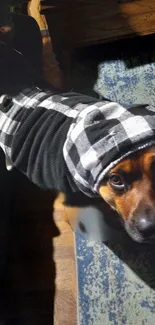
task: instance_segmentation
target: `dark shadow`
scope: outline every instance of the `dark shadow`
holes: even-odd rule
[[[42,73],[42,38],[40,32],[40,31],[36,22],[33,18],[28,16],[14,13],[12,13],[12,20],[14,24],[14,47],[20,52],[24,54],[24,57],[32,69],[32,66],[37,78],[41,77]]]
[[[154,257],[155,251],[155,244],[140,244],[135,242],[129,237],[124,229],[123,225],[120,221],[120,217],[118,216],[116,212],[112,211],[107,204],[101,204],[101,208],[104,213],[104,218],[109,226],[115,229],[119,230],[117,241],[116,240],[104,243],[111,250],[126,264],[130,267],[133,272],[147,284],[151,288],[155,289],[155,261]]]
[[[10,218],[9,235],[8,256],[4,274],[2,279],[0,291],[0,319],[7,322],[7,324],[45,324],[49,325],[53,324],[54,310],[55,284],[55,279],[56,275],[55,264],[53,258],[53,238],[60,234],[53,220],[53,202],[57,193],[48,193],[40,190],[32,184],[22,175],[15,171],[11,173],[12,191],[12,209]]]
[[[11,195],[12,191],[12,186],[11,175],[7,172],[5,164],[5,160],[4,155],[1,149],[0,150],[0,280],[1,282],[1,278],[4,273],[7,259],[8,246],[9,238],[9,230],[10,220],[12,201]]]
[[[112,43],[99,45],[90,47],[85,50],[86,52],[85,56],[89,54],[89,56],[92,60],[96,60],[98,64],[99,63],[105,61],[123,60],[125,62],[126,66],[128,69],[133,68],[136,66],[143,66],[143,65],[151,63],[155,61],[155,34],[151,34],[153,35],[148,35],[140,37],[134,37],[122,40],[116,41]],[[137,58],[137,60],[132,60],[132,58]]]
[[[106,244],[124,263],[128,265],[133,272],[141,279],[151,288],[155,290],[155,262],[154,258],[155,250],[155,245],[151,245],[137,244],[128,238],[124,243],[124,246],[121,242],[121,244],[117,244],[107,243]]]
[[[4,157],[2,153],[1,167],[0,171],[1,175],[0,190],[1,215],[0,222],[0,271],[1,275],[0,284],[0,322],[5,321],[7,325],[25,325],[29,324],[38,325],[46,324],[49,325],[53,324],[54,310],[55,280],[56,275],[55,264],[53,258],[53,237],[60,235],[53,219],[53,202],[57,193],[50,193],[42,191],[32,184],[22,175],[16,171],[10,172],[6,172]],[[41,36],[36,22],[30,17],[19,16],[15,14],[12,18],[14,22],[15,32],[13,42],[13,46],[24,55],[24,59],[18,55],[12,56],[11,48],[6,45],[4,50],[8,57],[8,61],[4,54],[2,44],[0,53],[2,59],[6,58],[6,70],[1,63],[2,74],[5,80],[1,83],[0,87],[5,87],[14,93],[19,92],[25,84],[25,80],[30,81],[29,86],[35,75],[38,80],[42,75],[42,53]]]
[[[15,14],[12,14],[13,28],[12,37],[10,37],[9,41],[5,40],[5,35],[2,37],[0,37],[0,73],[3,77],[3,81],[0,85],[0,93],[6,93],[9,95],[14,96],[27,87],[32,87],[42,79],[42,40],[39,28],[35,20],[31,17]]]

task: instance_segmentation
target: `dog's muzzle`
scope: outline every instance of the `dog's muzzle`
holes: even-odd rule
[[[126,221],[125,226],[125,228],[130,237],[134,240],[140,243],[149,242],[155,241],[155,211],[152,211],[148,209],[146,214],[142,214],[135,216],[130,221]]]

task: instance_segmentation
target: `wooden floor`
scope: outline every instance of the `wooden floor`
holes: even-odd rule
[[[63,218],[65,212],[60,201],[55,204],[55,213],[53,213],[55,194],[41,191],[28,181],[21,175],[14,173],[12,177],[12,213],[10,227],[10,235],[7,265],[1,287],[0,300],[0,317],[6,325],[77,325],[77,320],[76,301],[77,297],[76,288],[76,278],[73,234],[71,228]]]
[[[55,207],[54,218],[56,225],[60,232],[59,236],[54,238],[53,243],[55,253],[54,254],[54,258],[56,265],[56,281],[55,310],[55,321],[54,325],[61,325],[59,324],[68,325],[77,325],[77,284],[75,258],[74,241],[74,237],[73,232],[70,225],[65,220],[67,211],[69,215],[69,213],[63,206],[59,198],[54,205]]]

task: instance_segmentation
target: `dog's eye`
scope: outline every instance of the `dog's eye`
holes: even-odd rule
[[[114,174],[109,177],[109,182],[111,186],[115,189],[122,190],[126,187],[125,186],[122,176]]]

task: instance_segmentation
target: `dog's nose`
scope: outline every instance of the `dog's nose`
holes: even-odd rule
[[[153,235],[155,235],[155,216],[151,218],[150,218],[143,216],[139,218],[136,223],[136,226],[139,232],[144,236],[149,237]]]

